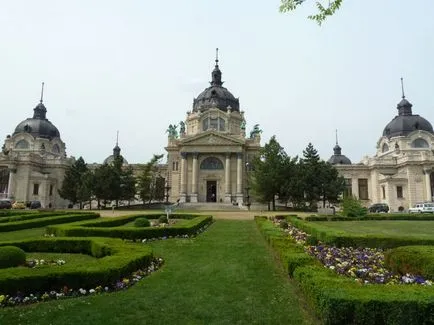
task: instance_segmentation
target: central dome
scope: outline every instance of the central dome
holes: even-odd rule
[[[412,132],[418,130],[422,130],[434,134],[433,128],[430,122],[421,116],[412,114],[412,104],[403,96],[402,100],[397,106],[398,111],[399,115],[394,117],[392,121],[388,123],[383,132],[383,136],[390,138],[398,136],[405,136]]]
[[[31,134],[34,138],[45,138],[50,140],[57,137],[60,137],[60,134],[58,130],[46,117],[46,109],[44,105],[41,101],[34,109],[34,114],[32,118],[28,118],[18,124],[14,131],[13,135],[20,133],[27,133]]]
[[[221,81],[222,74],[219,68],[218,61],[218,57],[215,62],[216,62],[215,67],[212,73],[212,81],[210,82],[211,86],[205,89],[198,97],[194,99],[193,104],[193,112],[197,112],[206,110],[212,108],[217,108],[221,110],[226,112],[229,106],[232,111],[239,111],[239,99],[234,97],[230,91],[226,88],[222,86],[223,84],[222,79]]]

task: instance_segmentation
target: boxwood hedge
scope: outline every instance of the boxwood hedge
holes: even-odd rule
[[[389,250],[385,254],[385,263],[392,270],[401,274],[411,273],[420,275],[428,279],[434,279],[434,246],[404,246]]]
[[[55,215],[47,216],[43,214],[36,218],[28,220],[14,221],[9,222],[5,223],[0,223],[0,232],[5,232],[26,229],[47,226],[47,225],[67,223],[92,219],[96,219],[100,217],[98,213],[75,213],[73,214],[67,214]]]
[[[113,218],[105,218],[95,221],[89,221],[67,225],[51,226],[47,227],[47,233],[59,236],[64,236],[87,237],[91,236],[98,237],[112,237],[126,239],[144,239],[165,237],[183,235],[195,235],[199,229],[212,222],[212,216],[202,216],[186,214],[180,214],[172,215],[171,218],[183,218],[185,219],[169,227],[147,227],[139,228],[132,226],[122,226],[138,218],[145,217],[151,219],[158,219],[161,214],[140,214]]]
[[[301,245],[297,245],[280,229],[274,226],[272,222],[263,217],[255,217],[256,223],[261,231],[283,260],[287,266],[289,275],[294,278],[324,324],[340,325],[355,324],[394,324],[399,325],[416,324],[425,325],[434,323],[434,288],[417,285],[362,285],[350,278],[339,276],[334,272],[322,266],[317,260],[305,253]]]
[[[152,250],[149,246],[126,243],[119,239],[99,238],[45,238],[41,239],[1,242],[0,246],[16,246],[27,252],[57,252],[86,254],[96,257],[95,261],[79,266],[66,263],[62,266],[43,268],[28,268],[24,267],[6,268],[0,270],[0,294],[33,293],[42,291],[55,290],[66,286],[70,288],[93,288],[100,285],[104,286],[112,283],[138,269],[149,265],[153,259]]]
[[[8,216],[7,216],[0,218],[0,223],[4,223],[11,222],[29,220],[45,217],[57,216],[69,214],[67,212],[35,212],[33,213],[25,213]]]

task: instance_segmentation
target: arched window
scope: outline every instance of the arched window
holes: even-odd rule
[[[429,145],[427,141],[421,138],[419,138],[415,140],[412,143],[412,147],[415,148],[429,148]]]
[[[222,117],[214,118],[208,117],[204,119],[202,123],[203,125],[203,131],[210,130],[225,131],[225,121]]]
[[[224,169],[223,164],[218,158],[214,157],[208,157],[202,161],[200,165],[200,169],[203,170],[219,170]]]
[[[28,149],[29,147],[29,143],[25,140],[21,140],[19,141],[15,144],[15,148],[18,149]]]
[[[388,151],[389,151],[389,147],[385,142],[382,147],[382,152],[384,153]]]
[[[58,145],[59,144],[54,144],[52,148],[52,152],[57,154],[60,153],[60,149]]]

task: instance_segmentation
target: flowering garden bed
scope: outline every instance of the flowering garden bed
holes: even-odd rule
[[[128,284],[134,272],[143,274],[148,272],[149,267],[156,268],[161,261],[155,261],[150,246],[128,244],[119,239],[97,238],[45,238],[41,239],[1,242],[0,246],[16,246],[27,252],[65,252],[75,254],[87,254],[95,259],[82,264],[58,262],[58,267],[17,267],[0,269],[0,300],[9,301],[12,296],[20,301],[31,294],[35,297],[41,297],[45,294],[50,296],[59,297],[57,294],[64,293],[60,296],[74,295],[80,288],[82,292],[99,287],[108,287],[107,291],[117,287],[123,287],[127,285],[119,285],[119,281],[124,281]],[[49,294],[54,291],[56,294]],[[8,295],[8,299],[4,298]]]
[[[315,247],[311,255],[307,254],[301,244],[306,241],[312,243],[317,241],[317,237],[309,238],[305,232],[297,231],[293,228],[288,231],[292,233],[293,238],[286,233],[280,228],[264,217],[255,217],[258,226],[266,238],[279,254],[282,260],[287,266],[289,275],[296,280],[321,319],[327,324],[432,324],[434,312],[434,287],[425,281],[425,285],[408,284],[410,285],[394,284],[391,280],[389,285],[372,284],[384,275],[381,269],[364,270],[363,265],[355,266],[346,264],[347,260],[338,254],[348,255],[356,262],[364,262],[363,259],[372,261],[379,260],[379,251],[366,249],[343,251],[331,251],[331,246],[323,245],[322,250],[319,245],[308,247]],[[342,244],[342,238],[346,238],[346,241],[355,240],[350,236],[344,237],[348,234],[335,232],[327,237],[331,243],[333,239]],[[392,243],[387,243],[387,238],[376,239],[378,242],[387,247],[392,247],[399,242],[404,242],[392,238]],[[339,263],[339,267],[350,276],[342,276],[336,273],[336,265],[332,264],[332,260]],[[317,253],[327,264],[323,265],[314,257]],[[353,277],[351,272],[355,273],[362,269],[361,278]],[[413,277],[407,277],[414,283],[419,282]],[[371,274],[374,278],[362,278]],[[313,232],[318,235],[318,228]],[[368,242],[373,244],[372,237]],[[307,226],[304,229],[314,229]]]
[[[57,236],[62,236],[87,237],[91,236],[100,237],[110,237],[134,240],[152,239],[185,236],[192,236],[200,232],[212,222],[212,216],[201,216],[189,214],[173,214],[170,218],[177,219],[183,219],[173,225],[166,227],[145,227],[141,228],[125,225],[139,218],[145,217],[149,219],[158,219],[162,214],[139,214],[113,218],[104,218],[94,221],[87,221],[65,225],[56,225],[47,227],[47,233]]]

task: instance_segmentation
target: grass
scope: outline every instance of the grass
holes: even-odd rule
[[[373,221],[349,221],[327,222],[311,222],[311,224],[316,224],[332,229],[359,235],[364,234],[379,234],[387,236],[400,237],[398,236],[409,237],[413,237],[421,239],[430,238],[434,238],[434,221],[409,221],[403,220],[401,221],[383,220]]]
[[[81,265],[85,263],[91,263],[97,261],[98,259],[92,256],[84,254],[77,254],[61,253],[33,252],[31,253],[26,253],[26,259],[35,259],[49,261],[53,260],[55,261],[60,259],[65,261],[68,265],[73,264],[77,265]]]
[[[305,310],[300,307],[300,300],[295,286],[289,280],[282,266],[276,262],[275,258],[253,221],[236,221],[218,220],[204,233],[193,239],[175,239],[151,243],[156,255],[165,258],[164,267],[128,290],[111,294],[48,302],[40,304],[0,310],[0,324],[116,324],[311,324],[315,322]]]
[[[36,237],[40,237],[44,235],[45,233],[45,227],[39,227],[41,228],[36,228],[20,230],[16,231],[6,232],[0,232],[0,241],[16,240],[33,238]]]

